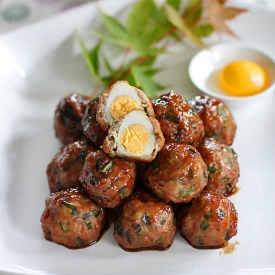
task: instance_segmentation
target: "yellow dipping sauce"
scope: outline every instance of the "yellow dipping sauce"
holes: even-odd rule
[[[221,71],[219,75],[218,82],[221,88],[230,95],[237,96],[246,96],[253,95],[259,93],[264,90],[267,86],[267,77],[266,73],[261,66],[253,62],[244,60],[239,60],[228,64]]]

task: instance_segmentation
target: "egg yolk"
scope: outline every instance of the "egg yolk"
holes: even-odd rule
[[[111,115],[114,119],[118,119],[119,118],[133,110],[138,110],[139,108],[139,106],[137,102],[132,98],[128,96],[117,96],[113,101],[110,107],[110,111]]]
[[[123,147],[130,153],[133,155],[137,156],[141,155],[149,143],[150,136],[147,130],[143,125],[138,124],[134,124],[132,125],[131,125],[123,131],[120,138],[120,142]]]
[[[255,63],[250,61],[242,60],[238,60],[227,65],[222,69],[219,75],[218,81],[221,88],[226,92],[231,95],[236,96],[247,96],[256,94],[262,91],[266,88],[267,84],[267,76],[265,72],[262,67]]]

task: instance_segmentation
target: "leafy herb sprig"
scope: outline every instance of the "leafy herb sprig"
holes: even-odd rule
[[[93,31],[94,36],[98,39],[97,43],[92,49],[88,49],[80,35],[77,35],[78,41],[82,51],[82,55],[90,72],[91,76],[95,79],[96,83],[93,95],[96,96],[101,90],[109,87],[118,80],[126,80],[131,84],[143,90],[148,96],[153,98],[157,96],[157,91],[164,89],[163,85],[155,81],[154,76],[161,70],[155,66],[157,58],[164,54],[169,54],[169,50],[173,45],[181,43],[188,39],[194,44],[201,47],[207,47],[207,45],[201,40],[214,32],[235,35],[224,22],[234,18],[246,10],[233,7],[225,6],[226,0],[189,0],[185,1],[177,0],[167,0],[161,5],[157,5],[154,0],[138,0],[133,5],[128,15],[126,22],[120,22],[115,16],[111,16],[105,13],[99,8],[102,18],[104,32]],[[108,60],[106,52],[105,44],[109,44],[120,49],[120,62],[116,67]]]

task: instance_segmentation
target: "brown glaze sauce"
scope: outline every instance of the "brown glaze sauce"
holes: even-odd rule
[[[224,245],[214,246],[196,246],[192,245],[186,237],[187,236],[185,236],[180,232],[181,237],[191,246],[196,249],[203,250],[217,249],[222,248],[225,246],[226,246],[227,243],[222,244]]]
[[[143,247],[135,249],[128,249],[120,245],[119,245],[124,251],[129,252],[136,252],[151,251],[164,251],[168,250],[171,246],[173,244],[169,245],[168,247],[157,247],[159,246],[153,247]]]
[[[236,245],[237,245],[241,244],[237,241],[233,242],[234,243],[227,242],[226,245],[222,247],[222,252],[221,250],[219,254],[221,255],[222,254],[230,254],[236,249]]]
[[[237,194],[237,192],[238,194],[241,188],[239,187],[235,187],[230,194],[229,193],[227,197],[230,197]]]

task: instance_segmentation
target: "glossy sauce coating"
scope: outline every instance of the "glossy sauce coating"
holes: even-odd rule
[[[165,144],[165,145],[161,151],[160,151],[148,170],[143,175],[144,186],[152,190],[156,194],[165,202],[182,203],[186,203],[190,201],[201,192],[207,183],[208,177],[207,167],[198,151],[192,146],[175,143]]]
[[[134,194],[128,199],[125,202],[121,208],[114,224],[114,230],[113,235],[118,244],[124,249],[128,251],[155,250],[164,250],[170,247],[173,243],[176,232],[176,225],[173,210],[171,206],[162,202],[149,194],[148,192],[141,191]]]
[[[226,145],[218,143],[215,139],[211,138],[206,138],[197,148],[201,155],[208,168],[208,182],[205,188],[206,191],[213,191],[221,194],[227,196],[232,193],[235,189],[239,178],[240,170],[236,152],[230,147]]]
[[[88,198],[81,188],[73,188],[54,193],[45,199],[45,208],[41,217],[42,228],[46,239],[53,242],[64,245],[69,248],[81,248],[96,243],[100,237],[106,221],[106,213],[104,209],[98,206]]]
[[[80,186],[79,175],[84,164],[87,155],[92,151],[96,150],[93,146],[84,141],[77,141],[61,148],[48,165],[46,171],[50,192],[55,192],[63,190],[68,188]]]
[[[236,131],[236,123],[234,119],[233,115],[224,102],[218,99],[207,96],[201,95],[202,96],[197,96],[189,100],[189,103],[194,107],[201,118],[205,129],[205,133],[206,137],[210,137],[214,138],[218,141],[223,144],[230,145],[233,143],[235,137]]]
[[[203,123],[200,117],[191,105],[180,95],[174,92],[172,92],[165,94],[161,95],[159,98],[152,101],[153,106],[155,114],[155,116],[160,123],[162,131],[164,135],[166,143],[172,143],[189,144],[196,147],[205,134]]]
[[[92,98],[89,96],[82,96],[74,93],[62,99],[57,106],[55,111],[54,120],[54,128],[56,136],[61,142],[63,145],[67,145],[71,143],[80,139],[84,138],[83,129],[81,122],[88,103]]]
[[[114,208],[120,205],[126,197],[127,198],[131,193],[134,187],[136,174],[136,167],[134,163],[120,158],[112,158],[102,150],[98,150],[98,151],[90,153],[87,157],[79,178],[83,188],[89,195],[92,200],[102,207],[110,208]]]
[[[182,215],[178,222],[180,231],[183,237],[195,248],[217,248],[221,247],[227,243],[227,241],[237,234],[237,229],[238,215],[234,205],[228,198],[220,194],[209,192],[203,192],[191,202],[188,208],[184,207]]]
[[[96,119],[96,111],[98,107],[98,103],[99,99],[97,98],[89,102],[83,117],[82,122],[83,129],[85,137],[94,144],[95,147],[99,149],[103,142],[107,134],[106,132],[102,130]]]

